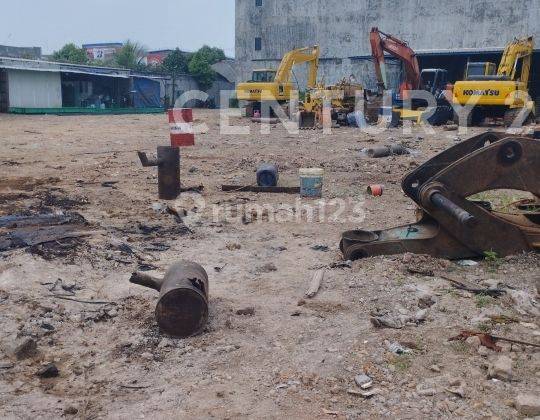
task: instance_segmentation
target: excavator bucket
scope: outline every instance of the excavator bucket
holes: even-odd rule
[[[316,124],[316,113],[314,112],[302,111],[299,114],[299,128],[302,129],[306,129],[315,128]]]

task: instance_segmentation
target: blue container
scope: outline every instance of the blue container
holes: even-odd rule
[[[303,168],[299,170],[300,180],[300,192],[301,196],[306,197],[322,197],[322,191],[324,170],[321,168]]]
[[[265,187],[273,187],[277,185],[279,177],[277,165],[269,164],[264,163],[266,164],[261,164],[257,170],[257,182],[258,186]]]

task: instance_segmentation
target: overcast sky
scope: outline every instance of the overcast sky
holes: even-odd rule
[[[61,0],[1,0],[0,15],[0,44],[15,46],[41,46],[44,54],[48,54],[62,47],[65,43],[72,42],[77,44],[105,42],[120,42],[130,39],[139,42],[150,50],[165,49],[177,47],[189,51],[195,50],[205,44],[222,48],[228,56],[234,56],[234,0]]]

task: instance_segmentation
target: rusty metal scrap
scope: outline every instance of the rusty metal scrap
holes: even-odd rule
[[[160,294],[155,311],[155,316],[161,330],[174,337],[185,338],[200,333],[205,326],[208,318],[208,277],[206,271],[198,264],[188,261],[180,261],[169,268],[162,280],[146,274],[137,272],[132,274],[129,282],[157,290]]]
[[[463,330],[456,336],[449,338],[448,341],[465,341],[467,338],[475,336],[479,338],[481,345],[495,351],[499,352],[503,349],[495,343],[498,341],[503,341],[514,344],[529,346],[540,348],[540,344],[533,343],[520,340],[512,339],[504,337],[495,336],[490,334],[475,331],[467,330]]]
[[[177,198],[181,192],[180,177],[180,155],[178,147],[164,146],[157,146],[157,157],[154,159],[149,159],[145,152],[137,152],[140,160],[143,167],[158,166],[158,188],[159,198],[165,200],[173,200]]]
[[[503,133],[489,132],[474,137],[446,150],[406,175],[402,183],[402,190],[422,209],[418,223],[377,231],[358,230],[343,232],[340,246],[345,258],[352,260],[370,256],[404,253],[408,252],[452,259],[483,257],[485,251],[495,251],[500,257],[527,251],[536,251],[540,249],[540,153],[540,141],[529,137],[510,135]],[[514,212],[496,212],[486,203],[472,200],[467,198],[487,190],[514,189],[532,193],[536,198],[533,203],[527,203],[527,212],[515,205]]]

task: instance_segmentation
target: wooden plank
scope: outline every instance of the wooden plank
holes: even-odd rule
[[[320,269],[315,272],[311,281],[308,289],[305,294],[306,299],[307,298],[313,298],[318,292],[320,288],[322,282],[324,278],[325,271],[324,269]]]

